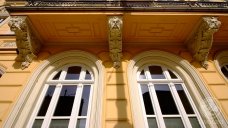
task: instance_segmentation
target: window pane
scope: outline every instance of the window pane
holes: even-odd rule
[[[222,72],[226,77],[228,80],[228,71],[225,67],[224,65],[221,69]],[[227,65],[227,67],[228,67],[228,66]]]
[[[149,66],[149,69],[152,79],[165,79],[165,77],[162,70],[160,66]]]
[[[78,119],[76,128],[85,128],[86,124],[86,119]]]
[[[66,85],[68,86],[63,86],[61,92],[57,105],[55,111],[54,116],[70,116],[71,114],[71,112],[75,96],[76,92],[77,86],[71,85]]]
[[[184,128],[184,126],[182,122],[181,118],[164,118],[165,124],[167,128]]]
[[[146,79],[146,77],[143,69],[140,74],[139,79]]]
[[[173,79],[177,79],[178,78],[172,71],[168,70],[169,73],[171,78]]]
[[[43,100],[42,104],[38,113],[38,116],[45,116],[46,113],[49,106],[51,100],[54,92],[55,91],[55,87],[57,86],[51,85],[48,87],[48,89]]]
[[[92,79],[91,75],[87,70],[86,73],[85,79],[87,80],[91,80]]]
[[[190,117],[189,119],[191,123],[192,127],[193,128],[201,128],[201,127],[196,117]]]
[[[67,119],[53,119],[51,122],[50,126],[48,127],[51,128],[68,128],[69,120]]]
[[[149,127],[150,128],[157,128],[157,123],[155,118],[147,118],[148,123]]]
[[[178,114],[178,109],[177,111],[176,105],[173,98],[169,88],[168,84],[155,84],[155,88],[157,96],[160,106],[162,113],[163,114],[168,114],[166,115],[174,114]]]
[[[54,77],[53,80],[58,80],[60,76],[61,72],[60,70]]]
[[[34,128],[41,128],[43,121],[43,119],[36,119],[34,122],[33,126],[31,127]]]
[[[87,114],[88,107],[90,94],[90,85],[85,85],[83,89],[82,97],[80,105],[79,116],[86,116]]]
[[[69,67],[67,73],[66,78],[64,79],[69,80],[76,80],[74,79],[78,80],[80,75],[81,69],[81,67],[77,66],[72,66],[74,67]]]
[[[142,84],[141,87],[142,95],[145,108],[147,116],[148,115],[154,115],[154,112],[151,100],[149,92],[148,85]]]
[[[175,84],[176,89],[179,96],[181,100],[187,114],[194,114],[194,112],[188,99],[182,87],[183,86],[179,84]]]

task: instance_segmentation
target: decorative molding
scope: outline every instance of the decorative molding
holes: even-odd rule
[[[27,17],[25,16],[12,16],[8,24],[10,27],[11,31],[14,31],[16,36],[16,43],[18,51],[19,52],[17,57],[15,61],[22,62],[21,67],[23,69],[27,68],[30,64],[34,58],[36,58],[38,54],[41,47],[41,44],[37,37],[34,34],[31,28],[31,23]]]
[[[16,46],[16,42],[12,41],[13,42],[4,42],[0,44],[0,47],[11,48],[15,48]]]
[[[212,46],[213,39],[213,35],[217,30],[218,32],[219,26],[220,28],[221,22],[216,18],[218,17],[203,17],[198,28],[187,42],[187,46],[189,50],[193,56],[194,59],[200,62],[202,66],[206,69],[208,68],[207,59],[209,52]]]
[[[111,16],[108,18],[109,34],[109,48],[110,56],[113,62],[114,62],[113,67],[115,68],[119,68],[121,63],[122,53],[122,27],[123,23],[122,18],[121,16]]]

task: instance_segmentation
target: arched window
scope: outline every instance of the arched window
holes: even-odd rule
[[[164,128],[181,128],[186,127],[201,128],[205,127],[193,102],[187,90],[183,81],[176,73],[169,69],[163,66],[155,65],[149,65],[144,67],[138,71],[137,76],[137,82],[140,89],[141,90],[142,108],[145,108],[143,113],[144,113],[145,122],[147,122],[149,128],[157,128],[158,126]]]
[[[68,66],[60,69],[58,72],[54,72],[48,80],[46,81],[45,86],[38,103],[37,107],[34,112],[34,116],[31,121],[28,127],[40,128],[41,127],[61,127],[68,128],[66,127],[88,128],[88,122],[90,113],[89,113],[91,105],[91,98],[90,98],[92,91],[94,80],[92,72],[88,70],[82,66],[77,66]]]
[[[49,58],[42,63],[34,72],[29,81],[26,85],[16,104],[10,114],[8,120],[4,123],[3,127],[6,128],[12,127],[29,128],[33,127],[36,128],[40,127],[45,128],[49,127],[80,128],[100,128],[102,123],[102,105],[104,68],[100,60],[94,56],[86,52],[74,50],[72,51],[68,51],[54,55]]]
[[[154,50],[155,51],[150,51],[144,52],[131,59],[128,66],[128,79],[130,92],[132,112],[133,118],[134,127],[139,128],[143,127],[144,128],[194,128],[209,128],[228,127],[226,120],[221,112],[218,106],[211,95],[207,89],[205,84],[196,70],[189,62],[175,55],[166,52]]]
[[[221,51],[223,52],[219,52],[216,56],[215,61],[216,66],[218,70],[225,79],[228,80],[228,51]]]

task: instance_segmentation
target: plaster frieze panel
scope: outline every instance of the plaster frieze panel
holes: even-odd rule
[[[121,63],[122,53],[122,27],[123,23],[122,18],[121,16],[110,16],[108,19],[109,35],[109,48],[110,56],[113,62],[113,67],[115,68],[119,68]]]
[[[203,17],[201,21],[200,22],[198,29],[195,30],[197,31],[194,31],[192,36],[191,37],[187,42],[187,45],[188,49],[191,53],[194,59],[195,60],[199,61],[204,68],[206,69],[208,68],[207,59],[209,52],[212,46],[213,40],[213,35],[217,30],[218,32],[219,26],[220,28],[221,22],[216,18],[218,17]]]
[[[16,36],[16,43],[18,51],[18,55],[15,61],[22,62],[21,67],[23,69],[27,68],[30,64],[34,58],[36,58],[38,54],[41,47],[41,44],[37,37],[35,35],[31,28],[31,23],[27,17],[25,16],[12,16],[8,24],[10,27],[11,31],[14,31]]]

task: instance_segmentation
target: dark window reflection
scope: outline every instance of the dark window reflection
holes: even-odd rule
[[[33,124],[32,128],[41,128],[43,121],[43,119],[36,119]]]
[[[55,91],[55,87],[57,86],[51,85],[48,87],[48,89],[43,100],[42,104],[38,113],[38,116],[45,116],[46,113],[49,106],[51,100],[54,92]]]
[[[224,74],[227,79],[228,79],[228,71],[225,67],[224,65],[221,69],[222,73]],[[228,65],[225,66],[228,67]]]
[[[145,72],[144,74],[144,70],[142,70],[139,77],[141,79],[146,79]]]
[[[175,86],[178,94],[181,100],[187,114],[194,114],[194,112],[188,99],[182,87],[182,85],[178,84],[175,85]]]
[[[90,90],[90,85],[85,85],[83,89],[82,97],[80,105],[79,116],[86,116],[87,114],[88,106],[89,102]]]
[[[173,98],[168,85],[166,84],[155,84],[155,89],[157,96],[160,106],[162,113],[162,114],[167,115],[175,114],[179,114],[177,109],[176,106],[176,105]]]
[[[69,80],[76,80],[74,79],[78,80],[80,75],[81,69],[81,67],[77,66],[72,66],[74,67],[69,67],[67,73],[66,78],[64,79]]]
[[[71,114],[71,112],[73,105],[74,100],[76,92],[77,86],[66,85],[62,87],[61,93],[55,110],[54,116],[70,116]]]
[[[87,80],[91,80],[92,79],[91,75],[87,70],[86,73],[85,79]]]
[[[86,119],[78,119],[77,122],[76,128],[85,128],[86,124]]]
[[[152,117],[148,118],[147,119],[149,127],[150,128],[157,128],[157,123],[155,118],[150,118]]]
[[[172,71],[168,70],[169,73],[171,78],[173,79],[177,79],[177,77]]]
[[[144,84],[140,86],[142,87],[141,88],[143,100],[146,112],[147,115],[154,115],[154,112],[151,100],[148,87],[148,86]]]
[[[60,70],[54,77],[53,80],[58,80],[60,76],[61,72]]]
[[[49,127],[50,128],[68,128],[69,122],[69,120],[67,119],[53,119],[51,122],[51,123]]]
[[[152,79],[165,79],[165,77],[163,73],[162,68],[159,66],[149,66],[149,69]]]

